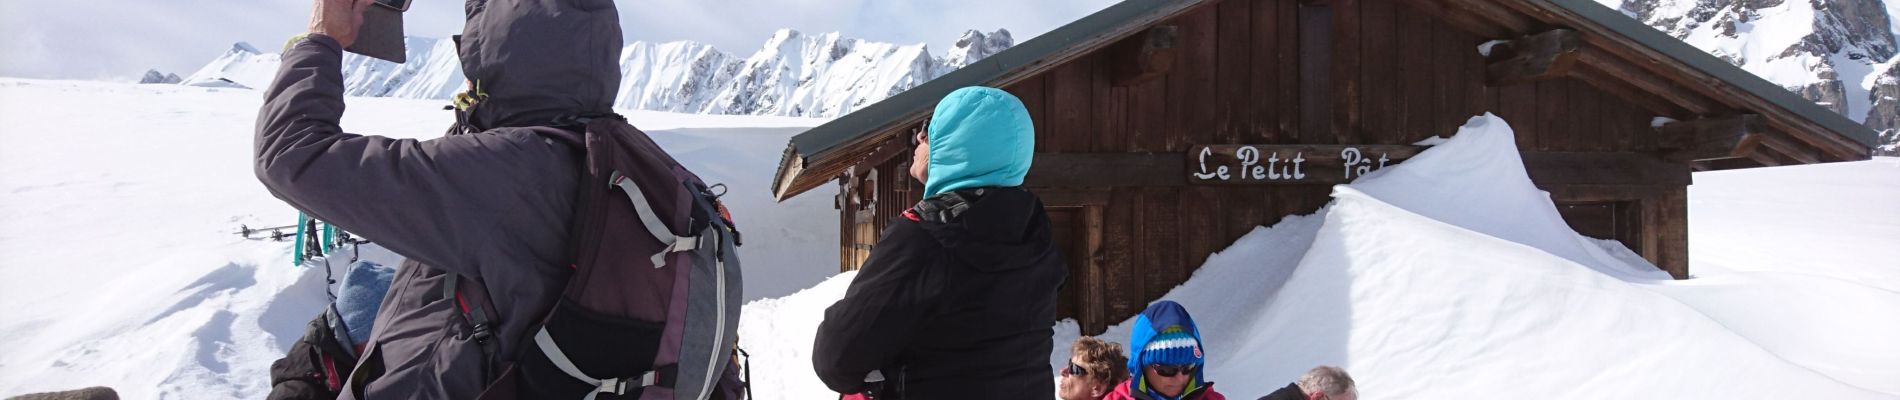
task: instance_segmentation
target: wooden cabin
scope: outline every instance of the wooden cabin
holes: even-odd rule
[[[1002,87],[1023,99],[1036,124],[1036,160],[1025,185],[1043,198],[1069,262],[1071,276],[1061,295],[1063,316],[1077,318],[1088,334],[1129,317],[1186,279],[1209,256],[1258,226],[1274,224],[1285,215],[1311,213],[1329,201],[1330,186],[1411,156],[1422,138],[1451,134],[1471,116],[1493,112],[1512,124],[1530,177],[1553,197],[1569,225],[1585,235],[1618,240],[1679,280],[1689,275],[1686,189],[1696,171],[1869,159],[1875,133],[1864,127],[1591,0],[1128,0],[933,81],[802,133],[790,141],[771,189],[780,201],[830,185],[840,211],[841,271],[859,268],[886,224],[920,199],[922,185],[909,179],[908,133],[926,120],[939,99],[956,88],[975,85]],[[1233,167],[1224,177],[1215,166]]]

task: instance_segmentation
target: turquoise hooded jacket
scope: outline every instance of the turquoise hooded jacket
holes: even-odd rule
[[[938,104],[928,128],[929,160],[924,196],[928,198],[946,192],[967,188],[1020,186],[1032,163],[1034,148],[1034,125],[1026,108],[1018,98],[1003,90],[987,87],[967,87],[952,92]]]

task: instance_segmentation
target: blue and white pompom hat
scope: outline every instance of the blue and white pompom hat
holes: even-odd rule
[[[1206,385],[1204,375],[1205,355],[1198,329],[1188,312],[1179,304],[1169,300],[1161,300],[1152,304],[1138,316],[1131,335],[1130,348],[1141,349],[1129,359],[1127,366],[1131,376],[1132,391],[1147,393],[1152,397],[1159,395],[1152,392],[1145,379],[1144,367],[1151,365],[1191,365],[1196,367],[1190,381],[1183,394],[1192,393]]]
[[[1201,350],[1199,340],[1184,327],[1177,325],[1166,327],[1160,334],[1153,337],[1149,343],[1142,349],[1145,365],[1194,365],[1198,366],[1204,364],[1204,355]]]

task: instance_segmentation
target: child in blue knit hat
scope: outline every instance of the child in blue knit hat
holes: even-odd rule
[[[1224,396],[1214,390],[1203,374],[1205,354],[1199,333],[1191,317],[1181,305],[1169,300],[1161,300],[1151,305],[1138,316],[1131,335],[1131,349],[1136,349],[1127,364],[1131,377],[1103,400],[1225,400]]]

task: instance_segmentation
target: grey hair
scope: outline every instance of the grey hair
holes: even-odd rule
[[[1322,365],[1314,368],[1299,378],[1296,384],[1303,392],[1310,393],[1318,392],[1323,393],[1329,398],[1344,395],[1349,392],[1356,392],[1356,384],[1347,372],[1340,368]]]

